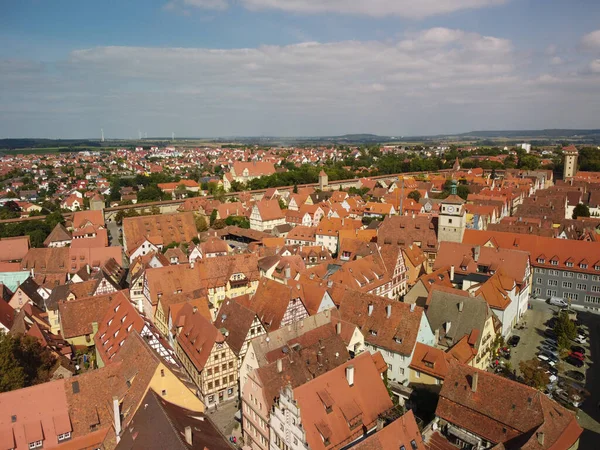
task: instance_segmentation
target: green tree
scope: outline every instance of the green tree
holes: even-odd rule
[[[524,382],[528,385],[537,389],[543,389],[550,382],[548,374],[544,373],[546,372],[540,368],[537,359],[530,359],[532,360],[521,361],[519,364],[519,368],[521,372]]]
[[[279,206],[281,210],[283,210],[287,209],[287,206],[282,198],[279,198],[278,201]]]
[[[590,217],[590,211],[588,206],[584,204],[580,203],[574,208],[572,216],[573,219],[577,219],[579,217]]]
[[[410,192],[407,197],[413,199],[415,202],[419,202],[421,195],[419,191],[418,190],[414,190]]]
[[[210,226],[212,227],[216,220],[217,220],[217,216],[218,212],[216,208],[211,212],[210,219]]]
[[[46,216],[45,221],[48,226],[51,230],[59,223],[64,224],[65,220],[61,212],[59,211],[54,211]]]
[[[558,315],[557,320],[554,327],[554,330],[558,338],[558,342],[559,348],[566,349],[570,347],[570,341],[576,337],[577,332],[577,328],[575,324],[569,317],[569,313],[566,311],[560,311]]]
[[[208,230],[208,225],[204,216],[200,215],[198,215],[195,219],[195,223],[197,231],[200,232],[204,232]]]
[[[298,193],[298,188],[296,184],[294,184],[293,187],[293,193],[296,194]]]
[[[141,203],[153,202],[162,200],[162,191],[158,187],[154,186],[148,186],[138,192],[137,197],[138,202]]]
[[[44,348],[36,338],[19,334],[11,335],[0,332],[0,392],[5,392],[45,382],[49,380],[50,376],[50,371],[56,360],[49,349]]]

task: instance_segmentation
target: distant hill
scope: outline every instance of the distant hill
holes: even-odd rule
[[[600,129],[544,129],[542,130],[507,130],[485,131],[475,131],[454,135],[452,136],[485,138],[514,138],[521,137],[530,138],[534,137],[539,138],[578,138],[600,136]]]

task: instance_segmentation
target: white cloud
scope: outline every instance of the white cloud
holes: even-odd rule
[[[67,60],[49,67],[25,62],[0,62],[0,85],[4,87],[2,108],[0,112],[0,137],[22,128],[26,117],[29,129],[65,130],[64,134],[77,132],[82,136],[96,135],[100,127],[113,136],[135,136],[140,128],[150,135],[209,136],[244,135],[309,135],[366,132],[385,134],[431,134],[481,128],[568,127],[560,111],[571,110],[569,120],[581,119],[580,128],[597,115],[600,93],[593,89],[599,78],[593,72],[600,68],[600,61],[593,62],[586,71],[558,74],[559,65],[543,75],[526,68],[528,59],[515,51],[510,41],[458,30],[435,28],[411,34],[397,42],[349,41],[329,43],[308,42],[294,45],[231,49],[102,47],[73,51]],[[547,111],[543,118],[534,112]]]
[[[600,30],[596,30],[583,36],[581,42],[584,48],[596,50],[600,50]]]
[[[462,10],[483,8],[503,4],[509,0],[378,0],[237,0],[246,8],[252,10],[263,10],[268,9],[307,14],[322,13],[335,13],[381,17],[392,15],[410,18],[422,18],[430,16],[450,13]],[[224,9],[231,0],[178,0],[187,5],[201,8]]]
[[[594,73],[599,73],[600,75],[600,59],[593,60],[595,61],[590,62],[589,67],[590,71]]]

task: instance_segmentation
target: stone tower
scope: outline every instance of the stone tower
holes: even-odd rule
[[[322,169],[319,175],[319,188],[322,192],[323,191],[328,187],[328,176]]]
[[[578,152],[577,148],[573,145],[563,148],[564,160],[564,166],[563,179],[566,180],[573,178],[577,172]]]
[[[438,220],[438,242],[448,241],[461,243],[462,241],[466,225],[466,215],[464,207],[465,201],[457,195],[457,185],[455,180],[452,181],[451,193],[446,199],[442,200]]]

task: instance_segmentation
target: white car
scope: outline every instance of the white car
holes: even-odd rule
[[[577,343],[582,344],[586,344],[587,342],[587,341],[586,337],[582,335],[579,335],[573,340]]]

